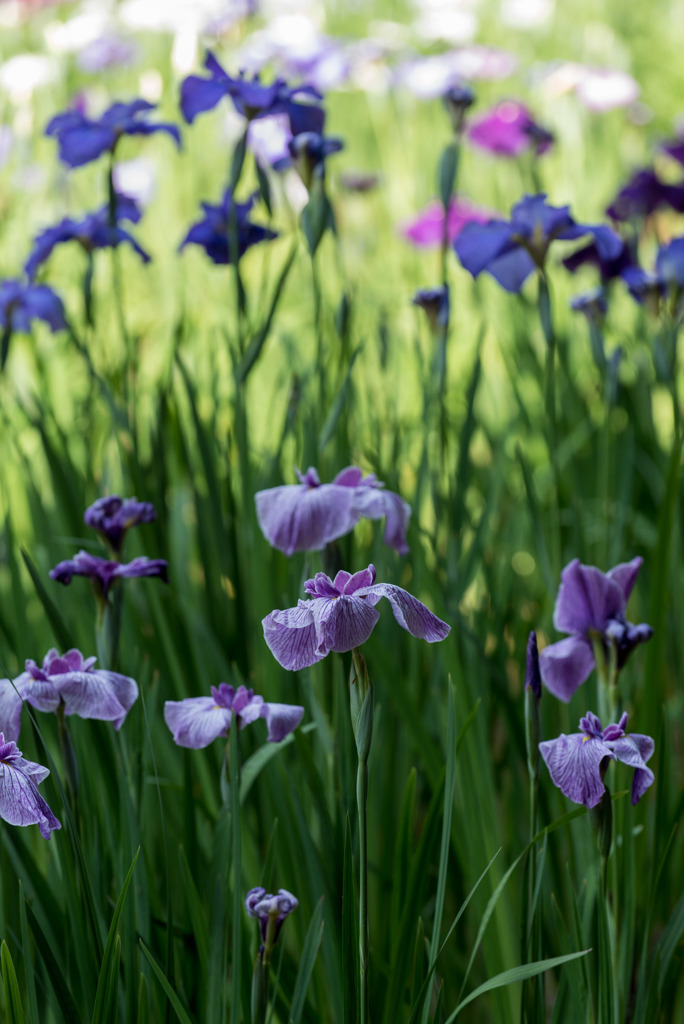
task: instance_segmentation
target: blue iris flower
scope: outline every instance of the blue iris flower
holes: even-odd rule
[[[653,169],[642,169],[634,174],[628,183],[622,188],[606,211],[613,220],[622,222],[648,216],[660,208],[669,207],[680,213],[684,211],[684,184],[669,184],[660,180]]]
[[[576,224],[567,207],[554,207],[547,204],[545,193],[525,197],[513,207],[510,221],[494,219],[485,224],[471,223],[465,226],[454,243],[454,248],[463,266],[475,277],[486,269],[504,289],[510,292],[519,292],[527,277],[536,269],[543,269],[549,246],[554,240],[574,240],[590,233],[603,259],[617,258],[623,243],[609,227]]]
[[[249,214],[259,194],[255,193],[244,203],[234,203],[231,189],[227,188],[220,204],[201,203],[205,216],[190,228],[179,249],[183,249],[187,244],[197,244],[204,248],[210,259],[217,264],[228,264],[232,262],[231,239],[232,220],[236,234],[238,260],[252,245],[278,237],[276,233],[267,228],[249,221]]]
[[[207,53],[204,64],[209,74],[208,78],[192,75],[185,79],[181,87],[181,110],[186,121],[191,124],[198,114],[214,109],[224,96],[230,96],[236,108],[248,121],[278,113],[287,113],[292,134],[297,135],[308,131],[322,133],[325,116],[323,108],[317,104],[322,96],[311,86],[304,85],[290,88],[284,80],[279,78],[269,85],[263,84],[257,75],[249,79],[242,74],[237,78],[231,78],[211,53]]]
[[[139,222],[141,215],[140,210],[134,200],[120,193],[115,200],[113,219],[108,204],[78,220],[67,217],[54,226],[46,229],[39,233],[34,240],[33,248],[25,266],[27,274],[33,278],[37,270],[48,258],[56,246],[71,241],[78,241],[87,253],[100,248],[114,248],[122,242],[128,242],[135,250],[145,263],[150,262],[150,256],[127,230],[120,226],[119,221]]]
[[[121,135],[149,135],[160,131],[168,133],[180,148],[180,134],[177,125],[166,123],[150,123],[146,117],[157,106],[142,99],[137,99],[129,103],[114,102],[97,120],[91,119],[76,110],[70,110],[55,116],[46,127],[45,135],[57,137],[60,158],[64,163],[73,168],[85,165],[97,159],[105,152],[113,153]]]
[[[67,327],[63,303],[59,296],[47,285],[13,279],[6,279],[0,283],[0,369],[4,368],[6,362],[12,334],[16,332],[30,333],[33,319],[40,319],[47,323],[53,333]]]

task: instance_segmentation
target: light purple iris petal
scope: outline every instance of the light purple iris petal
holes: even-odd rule
[[[568,736],[563,734],[557,739],[540,743],[539,748],[546,763],[553,781],[565,795],[575,802],[590,808],[598,804],[605,790],[600,771],[601,762],[605,757],[616,758],[611,749],[603,740],[580,733]]]
[[[643,559],[637,556],[628,563],[622,563],[610,570],[607,574],[611,579],[616,581],[621,588],[624,594],[624,600],[626,605],[640,571],[643,563]]]
[[[424,639],[430,643],[443,640],[449,635],[451,627],[436,616],[423,604],[406,591],[395,585],[379,583],[365,589],[365,594],[367,600],[374,605],[383,597],[387,598],[391,605],[394,616],[399,625],[416,637]],[[357,597],[363,596],[364,591],[358,591]]]
[[[411,506],[397,494],[378,487],[368,486],[363,486],[356,489],[353,508],[358,515],[371,519],[386,518],[386,523],[384,540],[387,545],[395,549],[401,554],[405,554],[410,550],[406,540],[406,532],[411,514]]]
[[[454,243],[454,249],[465,269],[476,277],[487,267],[491,261],[503,254],[505,250],[511,246],[511,225],[501,220],[493,220],[486,224],[480,224],[474,223],[466,224]]]
[[[339,472],[332,482],[335,485],[355,488],[361,485],[363,478],[363,472],[359,467],[349,466]]]
[[[362,588],[367,588],[375,583],[376,575],[375,567],[371,564],[365,569],[357,572],[350,576],[348,573],[341,571],[336,576],[334,585],[346,595],[350,595],[354,594]],[[342,581],[343,576],[348,577],[345,581],[343,587],[340,588],[338,581]]]
[[[535,270],[536,264],[528,251],[521,247],[517,247],[511,251],[506,252],[489,263],[487,270],[496,281],[506,290],[512,293],[518,293],[528,276]]]
[[[82,718],[112,721],[116,729],[120,728],[139,693],[137,683],[131,678],[106,670],[70,672],[65,675],[50,676],[65,704],[65,714],[70,715],[75,714]]]
[[[639,734],[629,734],[612,741],[610,745],[617,759],[623,763],[635,768],[633,779],[631,799],[633,804],[637,803],[654,780],[654,775],[651,769],[646,766],[645,762],[651,757],[654,747],[652,738]]]
[[[55,712],[60,702],[60,696],[52,678],[48,679],[33,679],[30,672],[24,672],[14,681],[21,698],[29,703],[36,709],[43,712]]]
[[[37,785],[49,774],[49,770],[35,763],[25,760],[13,742],[5,742],[4,734],[0,733],[0,817],[10,824],[24,826],[38,823],[41,834],[45,839],[49,839],[52,830],[61,828],[60,823],[38,791]]]
[[[351,596],[344,595],[330,602],[325,619],[322,636],[326,651],[334,651],[338,653],[344,653],[363,644],[370,636],[380,616],[371,603],[355,595]]]
[[[305,485],[285,485],[256,493],[255,498],[257,517],[261,529],[270,544],[290,557],[296,551],[322,549],[328,542],[350,531],[357,521],[351,510],[353,495],[353,490],[331,484],[309,487]]]
[[[624,615],[626,600],[621,584],[595,567],[583,565],[575,558],[562,572],[561,582],[555,606],[553,619],[554,627],[561,632],[572,633],[587,633],[590,629],[603,633],[607,620],[614,618],[620,618]]]
[[[180,746],[196,749],[204,748],[220,735],[227,735],[230,727],[231,711],[216,705],[212,697],[198,697],[177,701],[165,701],[164,718],[173,735],[174,741]]]
[[[544,648],[540,654],[540,668],[543,681],[549,691],[559,699],[567,703],[580,685],[587,679],[595,664],[592,648],[588,641],[583,636],[571,636]]]
[[[313,613],[313,601],[300,601],[296,608],[273,611],[262,620],[265,640],[269,648],[280,665],[289,670],[298,670],[311,665],[321,660],[328,652],[319,650],[315,623]]]
[[[4,733],[5,739],[16,741],[20,733],[21,714],[23,703],[22,698],[9,679],[2,679],[0,683],[0,733]]]
[[[280,742],[300,724],[304,713],[304,707],[277,703],[265,703],[260,705],[260,717],[265,718],[268,728],[267,738],[269,742]]]

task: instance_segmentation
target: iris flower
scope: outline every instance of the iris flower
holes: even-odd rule
[[[113,672],[94,668],[95,657],[84,658],[77,649],[71,649],[61,656],[54,648],[45,655],[41,668],[30,658],[25,664],[25,671],[13,683],[8,680],[0,680],[0,728],[8,739],[18,740],[20,730],[21,710],[25,701],[39,711],[55,712],[62,703],[66,715],[77,715],[82,718],[112,721],[116,730],[120,729],[130,709],[138,696],[138,686],[134,679]]]
[[[654,630],[647,624],[634,625],[626,620],[626,605],[644,560],[638,557],[629,562],[618,565],[605,574],[595,567],[582,565],[576,558],[563,569],[553,617],[554,628],[572,635],[547,647],[539,654],[542,679],[548,690],[562,701],[568,702],[579,686],[585,682],[595,665],[594,644],[601,644],[606,658],[613,647],[618,671],[622,668],[632,650],[638,645],[650,639]]]
[[[298,907],[298,899],[287,890],[281,889],[274,895],[267,893],[264,887],[256,887],[248,891],[245,901],[245,908],[248,914],[258,920],[262,945],[262,949],[269,938],[271,946],[275,943],[285,918]],[[269,925],[271,923],[272,935],[268,937]]]
[[[400,227],[401,234],[418,248],[424,248],[442,245],[444,237],[444,208],[440,200],[430,202],[413,220],[407,222]],[[493,215],[492,211],[475,206],[468,201],[460,198],[453,198],[450,203],[447,218],[447,235],[449,242],[453,243],[466,225],[471,222],[483,224],[492,219]]]
[[[323,109],[317,103],[322,97],[313,87],[305,85],[291,88],[280,77],[269,85],[262,83],[258,75],[250,79],[243,76],[232,79],[211,53],[207,53],[204,65],[209,74],[208,78],[192,75],[184,80],[181,87],[181,110],[186,121],[191,124],[198,114],[212,109],[226,96],[230,96],[237,110],[249,121],[277,113],[287,113],[293,136],[308,131],[322,132],[325,116]],[[304,97],[315,102],[306,102]]]
[[[526,196],[513,207],[510,221],[496,219],[484,224],[469,224],[465,226],[454,243],[454,248],[464,267],[475,277],[486,269],[506,291],[518,292],[532,270],[543,268],[549,247],[554,240],[573,240],[588,234],[592,235],[598,251],[604,259],[617,258],[623,243],[609,227],[600,225],[594,226],[577,224],[571,215],[568,206],[554,207],[547,204],[545,194]]]
[[[312,183],[315,179],[323,179],[325,172],[325,164],[328,157],[342,150],[344,143],[339,138],[325,137],[318,133],[309,131],[298,134],[288,141],[289,156],[276,161],[273,165],[274,170],[283,171],[289,167],[294,166],[306,188],[310,190]]]
[[[621,189],[606,211],[613,220],[622,222],[648,216],[663,207],[669,207],[678,212],[684,212],[684,185],[663,183],[653,169],[644,169],[635,173],[628,183]]]
[[[443,329],[448,325],[450,309],[449,287],[445,285],[431,289],[423,289],[416,291],[411,303],[423,309],[433,331]]]
[[[255,193],[244,203],[234,203],[231,189],[227,188],[220,204],[201,203],[205,216],[191,227],[180,246],[181,251],[187,244],[196,244],[202,247],[214,264],[230,264],[233,258],[231,239],[231,222],[234,218],[237,241],[237,251],[239,260],[249,248],[260,242],[274,239],[278,235],[264,226],[253,223],[249,218],[249,214],[259,194]]]
[[[384,490],[384,485],[372,474],[365,477],[359,467],[348,467],[340,472],[330,484],[321,484],[316,469],[310,466],[305,475],[296,470],[300,484],[284,485],[258,492],[255,496],[256,511],[260,528],[271,545],[289,556],[297,551],[320,550],[328,543],[350,532],[361,518],[377,519],[386,517],[385,542],[401,554],[407,553],[406,532],[411,513],[410,506],[397,494]]]
[[[164,717],[177,745],[194,749],[204,748],[216,738],[229,735],[232,716],[236,715],[240,728],[261,718],[265,719],[268,727],[267,741],[280,742],[299,725],[304,713],[302,706],[266,702],[251,689],[247,689],[242,685],[237,688],[221,682],[218,687],[211,687],[211,696],[190,698],[179,701],[165,701]]]
[[[60,829],[61,825],[36,787],[49,775],[49,769],[24,759],[14,740],[6,740],[4,734],[0,731],[0,817],[12,825],[26,826],[32,824],[38,824],[42,837],[49,840],[51,836],[51,831]]]
[[[375,583],[376,573],[373,564],[354,575],[342,570],[332,580],[322,572],[305,583],[305,590],[310,596],[309,600],[300,600],[296,608],[272,611],[262,622],[266,642],[277,661],[286,669],[298,670],[315,664],[332,651],[343,653],[361,645],[368,639],[379,618],[375,605],[385,596],[389,601],[395,618],[399,625],[414,636],[432,643],[445,639],[451,628],[431,612],[428,608],[402,588],[391,584]]]
[[[60,158],[64,163],[73,168],[85,165],[97,159],[105,152],[113,153],[122,135],[148,135],[161,131],[169,134],[180,148],[180,134],[177,126],[169,123],[149,122],[148,115],[157,106],[142,99],[137,99],[129,103],[114,102],[98,119],[90,119],[77,110],[69,110],[54,117],[47,126],[45,134],[57,138]]]
[[[467,133],[469,139],[473,144],[494,154],[509,157],[516,157],[533,146],[537,155],[541,155],[550,148],[554,140],[553,135],[534,121],[530,112],[524,104],[513,100],[503,100],[492,109],[470,124]]]
[[[617,760],[635,769],[633,777],[631,799],[635,805],[654,780],[654,774],[646,765],[654,750],[654,742],[649,736],[626,733],[627,713],[623,714],[618,724],[611,724],[604,730],[597,716],[590,711],[579,722],[581,732],[567,736],[563,734],[556,739],[540,743],[539,748],[548,767],[553,782],[570,799],[589,808],[595,807],[600,801],[605,791],[604,776],[610,761]]]
[[[118,579],[153,576],[161,578],[164,582],[168,582],[166,561],[162,559],[150,559],[146,557],[139,557],[126,564],[108,560],[81,550],[71,559],[60,562],[49,573],[51,579],[68,586],[74,575],[87,577],[91,579],[99,595],[103,598],[107,598],[110,588]]]
[[[95,249],[116,247],[122,242],[128,242],[145,263],[150,262],[150,256],[127,230],[121,227],[119,222],[127,220],[136,223],[140,220],[141,214],[136,203],[127,196],[117,195],[116,200],[113,225],[111,222],[108,204],[78,220],[66,216],[60,223],[39,233],[34,240],[33,247],[25,268],[29,277],[33,277],[36,271],[49,257],[56,246],[72,241],[78,242],[87,253],[92,253]]]
[[[113,495],[100,498],[87,508],[84,514],[84,520],[86,524],[100,533],[115,553],[120,553],[127,530],[144,523],[150,523],[156,519],[156,511],[150,502],[139,502],[136,497],[125,499]]]
[[[66,328],[64,308],[61,299],[50,287],[44,284],[25,283],[15,279],[8,279],[0,282],[0,329],[30,333],[33,319],[40,319],[46,322],[53,332]]]

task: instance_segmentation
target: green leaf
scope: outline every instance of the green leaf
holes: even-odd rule
[[[254,783],[265,766],[287,746],[295,741],[292,733],[277,743],[267,743],[258,748],[245,762],[241,769],[240,784],[240,804],[243,805]],[[305,734],[317,728],[316,723],[310,722],[298,729],[300,733]]]
[[[349,815],[347,812],[344,847],[344,859],[342,901],[342,975],[349,982],[343,986],[344,1006],[344,1021],[348,1024],[357,1024],[358,1016],[358,999],[357,980],[359,976],[358,965],[358,944],[356,902],[354,886],[353,842]]]
[[[479,996],[495,989],[524,981],[548,970],[584,956],[591,952],[591,948],[577,952],[512,968],[497,975],[482,984],[460,1003],[447,1019],[445,1024],[451,1024],[465,1007]]]
[[[62,965],[58,963],[52,951],[50,943],[47,939],[30,905],[26,904],[28,922],[46,968],[56,999],[56,1007],[60,1012],[65,1024],[77,1024],[83,1020],[66,980],[66,974]]]
[[[28,1004],[27,1009],[27,1020],[32,1024],[39,1024],[38,1008],[35,983],[35,977],[31,944],[26,911],[26,904],[23,885],[20,879],[19,884],[19,899],[20,927],[23,957],[23,965]]]
[[[125,879],[115,907],[106,942],[99,975],[94,1009],[92,1019],[92,1024],[105,1024],[113,1014],[113,1006],[108,1003],[106,998],[108,993],[110,999],[116,997],[116,990],[112,992],[110,978],[113,960],[116,956],[117,964],[116,975],[118,980],[118,958],[120,954],[120,940],[118,940],[118,953],[117,949],[117,931],[126,897],[140,851],[138,847]]]
[[[6,1024],[25,1024],[25,1017],[22,1005],[16,973],[9,949],[6,943],[3,939],[0,948],[0,961],[5,1001]]]
[[[317,902],[302,949],[290,1012],[290,1024],[299,1024],[303,1010],[310,979],[322,939],[324,926],[323,915],[324,896]]]
[[[348,397],[351,384],[351,376],[356,360],[363,348],[362,342],[351,355],[344,380],[337,394],[320,434],[318,445],[319,453],[323,451],[333,436]]]
[[[56,640],[61,651],[66,651],[74,646],[72,635],[53,601],[48,595],[37,569],[27,552],[22,547],[21,551],[24,562],[28,570],[48,620],[52,628]]]
[[[282,269],[274,289],[269,309],[262,325],[249,343],[242,359],[236,370],[235,376],[238,385],[243,385],[258,359],[265,343],[269,336],[277,307],[283,293],[285,283],[295,260],[298,246],[295,242]]]
[[[172,987],[153,953],[147,947],[141,937],[139,941],[143,953],[149,962],[177,1017],[181,1024],[194,1024],[193,1020],[183,1006],[178,996]]]

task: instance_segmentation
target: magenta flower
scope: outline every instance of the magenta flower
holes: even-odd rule
[[[431,643],[445,639],[451,628],[431,612],[428,608],[402,588],[391,584],[375,583],[376,573],[373,564],[354,575],[342,570],[332,580],[322,572],[304,584],[310,600],[300,600],[296,608],[273,611],[262,620],[265,640],[277,661],[286,669],[297,670],[313,665],[332,651],[343,653],[361,645],[368,639],[380,616],[375,606],[383,596],[389,600],[396,621],[408,632]]]
[[[541,155],[549,149],[553,142],[553,135],[534,121],[530,112],[524,104],[514,100],[504,100],[482,116],[471,123],[467,133],[471,142],[478,147],[494,154],[509,157],[517,157],[529,148],[534,147],[536,154]]]
[[[84,658],[77,649],[71,649],[62,656],[53,648],[46,653],[41,668],[30,658],[25,663],[25,671],[13,683],[8,680],[0,680],[0,728],[8,738],[15,740],[19,738],[21,713],[24,701],[39,711],[55,712],[62,703],[66,715],[77,715],[82,718],[111,721],[116,729],[120,729],[130,709],[138,696],[138,685],[133,679],[111,671],[94,669],[95,657]]]
[[[654,774],[646,765],[654,750],[654,742],[650,737],[638,734],[626,734],[627,713],[623,714],[618,724],[612,724],[602,730],[601,722],[595,714],[589,712],[580,721],[580,733],[567,736],[563,734],[557,739],[540,743],[539,748],[549,769],[552,780],[570,800],[590,808],[595,807],[600,801],[605,791],[604,776],[610,760],[617,760],[635,769],[633,778],[631,800],[635,805],[654,780]]]
[[[365,477],[359,467],[348,467],[340,472],[330,484],[321,484],[316,470],[310,466],[305,475],[296,470],[300,483],[296,485],[285,485],[257,492],[255,498],[257,516],[261,530],[270,544],[290,557],[295,551],[320,550],[328,543],[350,532],[361,518],[377,519],[385,517],[386,522],[384,542],[402,554],[407,554],[406,531],[411,513],[410,506],[397,494],[384,490],[384,485],[372,474]]]
[[[401,235],[419,248],[438,247],[444,242],[444,209],[440,200],[434,200],[425,207],[414,219],[403,224],[400,228]],[[475,205],[466,200],[454,198],[450,203],[447,221],[448,242],[453,243],[465,225],[472,222],[483,224],[497,216],[494,212]]]
[[[240,728],[261,718],[265,719],[268,727],[267,741],[280,742],[299,725],[304,713],[304,708],[300,706],[266,702],[252,690],[240,685],[237,690],[225,683],[220,683],[218,687],[211,687],[211,697],[188,698],[180,701],[165,701],[164,717],[176,743],[180,746],[196,749],[204,748],[216,738],[229,735],[232,716],[236,714]]]
[[[126,564],[108,560],[81,550],[71,559],[60,562],[49,573],[51,579],[67,585],[75,575],[84,576],[91,579],[98,592],[103,598],[107,597],[111,587],[118,579],[153,576],[160,577],[164,582],[168,582],[166,561],[161,559],[151,559],[141,556]]]
[[[7,741],[0,731],[0,817],[12,825],[26,826],[32,824],[38,824],[42,837],[49,840],[52,831],[62,828],[60,823],[36,788],[49,774],[49,770],[38,764],[24,759],[15,742],[11,740]]]
[[[595,665],[594,643],[601,643],[607,658],[611,646],[616,649],[617,669],[621,669],[632,650],[652,636],[653,628],[646,624],[634,625],[626,620],[625,614],[627,602],[641,567],[643,561],[639,556],[628,563],[622,563],[605,574],[595,567],[582,565],[576,558],[563,571],[554,611],[553,624],[558,631],[572,634],[565,639],[546,647],[539,656],[542,679],[548,690],[562,701],[568,702],[578,687],[585,682]]]
[[[111,495],[96,500],[84,513],[85,524],[100,533],[115,553],[120,553],[127,530],[144,523],[150,523],[156,519],[156,511],[150,502],[139,502],[136,497],[123,499],[116,495]]]

